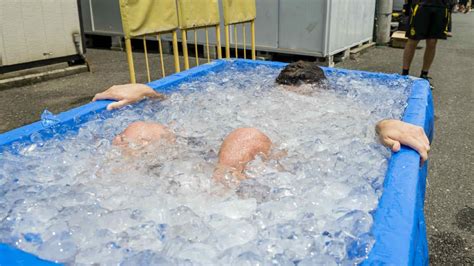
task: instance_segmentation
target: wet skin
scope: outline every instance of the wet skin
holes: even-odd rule
[[[376,130],[380,138],[381,143],[385,146],[391,148],[393,152],[397,152],[400,148],[400,144],[408,146],[417,151],[421,156],[421,165],[428,159],[428,153],[430,149],[429,141],[423,129],[423,128],[400,121],[396,120],[382,120],[377,123]],[[118,100],[118,102],[110,104],[108,107],[109,110],[137,102],[147,97],[160,98],[164,97],[160,94],[156,93],[153,89],[143,84],[125,84],[127,85],[114,86],[103,92],[96,95],[93,100],[108,99]],[[139,126],[136,127],[137,132],[124,132],[122,136],[131,140],[136,139],[140,139]],[[244,167],[248,161],[243,157],[242,163],[234,163],[237,172]],[[155,132],[150,136],[145,134],[143,139],[145,143],[147,140],[152,141],[156,139]],[[232,162],[230,159],[224,159],[222,165],[226,166]],[[266,140],[257,134],[251,134],[266,143]],[[220,156],[227,156],[227,150],[232,150],[226,147],[225,152],[221,152]],[[249,148],[249,157],[254,158],[253,152]],[[319,74],[315,79],[322,78]],[[122,143],[118,139],[115,143]],[[240,140],[236,136],[234,140]],[[226,146],[231,143],[233,142],[228,142]],[[262,148],[267,146],[261,145]]]
[[[139,147],[143,147],[149,144],[157,142],[162,141],[170,143],[174,143],[176,138],[174,134],[165,126],[158,123],[155,123],[139,121],[132,123],[121,133],[115,137],[113,141],[113,145],[120,146],[124,146],[133,145]]]
[[[263,133],[259,130],[255,128],[240,128],[231,132],[224,140],[220,148],[218,159],[218,163],[215,171],[213,177],[217,181],[222,181],[226,173],[229,172],[239,180],[247,178],[243,173],[247,164],[254,159],[258,155],[262,155],[265,159],[269,155],[272,143],[270,139]],[[139,121],[131,124],[121,133],[114,138],[113,145],[126,148],[132,145],[139,148],[158,142],[171,143],[175,142],[176,136],[164,125],[157,123],[145,122]]]
[[[214,173],[213,178],[217,181],[222,181],[226,172],[231,172],[233,176],[240,180],[248,178],[243,173],[247,165],[250,161],[254,160],[257,155],[262,155],[265,159],[269,156],[272,143],[270,139],[262,132],[255,128],[240,128],[233,131],[224,139],[219,152],[218,164]]]

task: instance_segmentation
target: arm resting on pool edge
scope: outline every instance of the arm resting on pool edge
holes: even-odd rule
[[[376,131],[382,144],[387,147],[388,147],[394,152],[399,152],[401,145],[405,145],[415,150],[420,154],[421,160],[421,166],[428,158],[428,153],[430,150],[430,144],[427,136],[422,128],[399,120],[388,119],[380,121],[376,124]]]
[[[115,85],[103,92],[96,94],[92,100],[92,101],[101,100],[116,100],[117,102],[112,103],[107,106],[107,110],[111,110],[120,108],[124,106],[138,102],[146,98],[157,98],[161,100],[165,98],[165,96],[155,91],[150,87],[144,84],[126,84],[122,85]]]

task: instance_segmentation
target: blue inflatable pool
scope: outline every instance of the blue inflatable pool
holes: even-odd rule
[[[406,147],[402,147],[401,151],[391,156],[384,183],[384,191],[374,215],[374,225],[371,231],[377,240],[367,259],[362,264],[369,265],[389,264],[394,265],[428,265],[428,249],[423,209],[424,205],[425,182],[427,174],[427,163],[420,169],[418,152]],[[77,130],[80,126],[94,115],[105,110],[110,101],[100,101],[87,104],[60,114],[56,117],[60,121],[45,128],[42,123],[38,122],[10,131],[0,135],[0,151],[8,149],[15,143],[26,143],[30,141],[30,134],[39,133],[45,139],[52,136],[52,129],[62,132]],[[432,97],[428,82],[420,79],[413,82],[411,93],[403,118],[404,121],[423,127],[431,141],[433,133],[434,111]],[[204,65],[149,83],[152,88],[162,92],[171,92],[178,84],[186,82],[190,79],[205,75],[210,71],[217,71],[224,68],[228,64],[233,64],[238,67],[247,68],[262,65],[272,66],[282,68],[285,63],[244,60],[217,60],[209,64]],[[53,264],[4,244],[0,244],[0,265],[48,265]],[[356,73],[365,78],[378,79],[389,81],[400,77],[386,74],[325,68],[325,72],[350,73]]]

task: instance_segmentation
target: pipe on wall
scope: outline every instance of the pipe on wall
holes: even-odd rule
[[[393,0],[377,0],[376,7],[376,43],[382,45],[387,44],[390,40],[390,32],[392,15],[393,5]]]

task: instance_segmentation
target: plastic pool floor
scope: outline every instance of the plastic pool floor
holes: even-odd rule
[[[384,182],[384,191],[374,215],[374,224],[371,232],[375,237],[376,241],[367,259],[361,264],[366,265],[378,265],[382,264],[399,265],[428,265],[428,249],[423,209],[424,205],[425,184],[427,173],[427,163],[420,169],[418,152],[403,146],[399,153],[392,154]],[[30,135],[37,132],[45,139],[52,137],[52,128],[57,132],[75,131],[96,113],[104,111],[109,101],[90,102],[85,105],[62,113],[57,116],[60,122],[45,128],[40,121],[5,133],[0,135],[0,151],[8,149],[15,143],[26,143],[30,141]],[[434,111],[432,97],[428,82],[424,80],[415,80],[413,84],[407,107],[404,113],[403,121],[423,127],[431,141],[433,135]],[[247,68],[263,65],[281,68],[287,64],[277,62],[238,60],[218,60],[147,84],[159,92],[172,92],[176,85],[187,81],[192,78],[206,75],[210,71],[217,71],[222,69],[228,64],[233,64],[237,67]],[[34,256],[4,244],[0,244],[0,265],[52,265],[53,263],[41,260]],[[361,77],[385,80],[398,79],[399,75],[394,75],[328,68],[324,68],[325,72],[350,73],[359,73]]]

